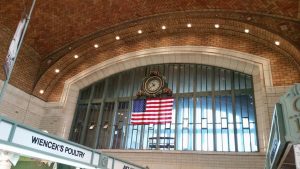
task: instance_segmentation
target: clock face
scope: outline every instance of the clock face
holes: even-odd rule
[[[163,86],[163,82],[161,78],[156,76],[153,76],[149,78],[144,82],[144,89],[147,93],[154,94],[160,90]]]

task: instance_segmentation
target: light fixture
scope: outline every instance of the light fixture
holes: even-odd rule
[[[187,25],[188,28],[191,28],[192,26],[191,22],[190,24],[189,22]]]
[[[221,26],[219,24],[215,24],[214,26],[215,28],[219,28]]]
[[[61,71],[59,69],[55,69],[55,73],[59,73]]]
[[[244,31],[245,33],[249,33],[249,29],[245,29]]]
[[[79,56],[78,55],[74,55],[74,57],[76,60]]]
[[[166,26],[164,25],[161,27],[164,31],[166,28]]]
[[[108,122],[105,122],[103,126],[103,129],[107,129],[108,127]]]
[[[142,30],[138,30],[138,34],[142,34]]]
[[[279,41],[275,41],[275,45],[279,46],[280,44],[280,42]]]
[[[44,93],[44,90],[40,90],[39,93],[42,94]]]
[[[116,40],[120,40],[120,37],[118,36],[115,37]]]
[[[91,122],[89,126],[90,131],[91,130],[94,129],[95,125],[95,122]]]
[[[98,44],[94,44],[94,47],[97,48],[100,46]]]

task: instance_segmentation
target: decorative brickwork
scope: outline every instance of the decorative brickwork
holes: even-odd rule
[[[218,33],[213,30],[214,34],[208,32],[199,34],[183,33],[175,33],[170,36],[163,36],[162,33],[155,33],[148,36],[143,36],[137,41],[133,39],[115,42],[115,46],[105,46],[105,48],[101,46],[99,49],[90,51],[76,60],[69,56],[67,58],[60,61],[43,76],[37,84],[34,95],[35,94],[44,99],[50,101],[58,101],[60,97],[63,87],[65,81],[87,68],[102,62],[113,57],[130,52],[151,48],[166,46],[182,46],[186,45],[203,46],[211,46],[235,50],[260,56],[271,60],[271,66],[273,78],[273,83],[275,86],[288,85],[300,81],[300,76],[298,71],[296,65],[292,64],[289,60],[278,51],[277,52],[276,47],[272,48],[267,46],[262,42],[258,40],[251,40],[246,37],[239,37],[235,32],[224,34],[226,32]],[[61,66],[65,66],[60,74],[55,74],[54,71],[55,66],[59,67]],[[41,89],[46,89],[44,95],[39,95],[38,92]],[[286,76],[287,73],[290,76]]]

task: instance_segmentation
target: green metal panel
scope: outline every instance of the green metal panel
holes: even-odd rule
[[[280,98],[280,102],[282,105],[282,109],[284,113],[283,112],[286,134],[286,140],[291,142],[294,144],[299,144],[300,142],[300,83],[294,86],[290,89],[289,89],[287,93]]]
[[[269,142],[268,148],[266,156],[267,156],[265,166],[266,169],[278,169],[280,161],[287,147],[287,144],[291,144],[291,145],[300,143],[300,84],[295,84],[292,88],[287,91],[287,93],[280,97],[280,101],[275,106],[272,123]]]
[[[281,107],[282,106],[278,103],[277,103],[274,110],[272,123],[270,135],[269,144],[267,151],[266,158],[266,166],[265,164],[266,169],[276,169],[280,160],[280,154],[283,154],[284,149],[286,145],[286,141],[284,137],[285,135],[285,131],[283,117],[283,113]]]

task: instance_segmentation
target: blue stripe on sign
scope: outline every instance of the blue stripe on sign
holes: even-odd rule
[[[146,100],[144,99],[136,99],[138,100],[134,100],[133,105],[133,112],[145,112],[146,102]]]

